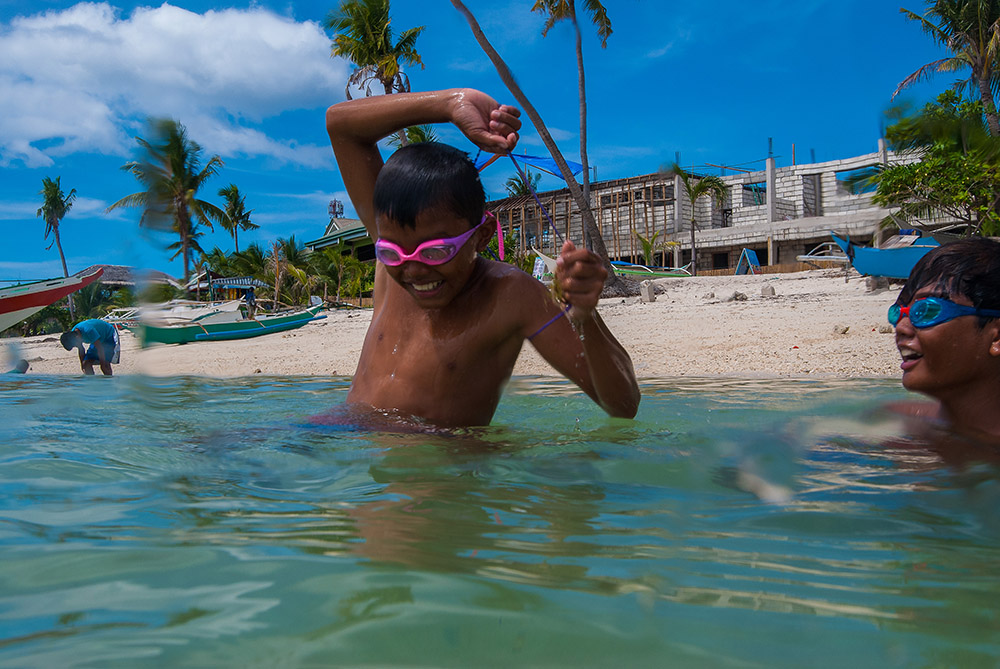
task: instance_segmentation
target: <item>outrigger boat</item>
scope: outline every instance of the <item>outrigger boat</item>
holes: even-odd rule
[[[642,278],[690,277],[689,265],[682,267],[648,267],[644,265],[629,263],[622,261],[611,261],[612,267],[616,274],[627,277]]]
[[[245,318],[239,308],[241,301],[237,300],[206,310],[202,313],[180,318],[169,316],[165,318],[141,317],[138,326],[132,328],[139,337],[144,347],[153,343],[182,344],[193,342],[243,339],[299,328],[310,322],[327,317],[319,314],[323,307],[319,305],[288,312],[258,315],[254,318]],[[236,309],[228,308],[235,303]]]
[[[99,268],[87,274],[39,281],[12,286],[0,289],[0,331],[6,330],[48,306],[99,279],[103,273],[103,268]]]
[[[830,233],[833,239],[846,255],[856,270],[863,275],[896,279],[906,279],[917,262],[927,253],[941,244],[933,237],[921,235],[917,230],[912,234],[901,234],[893,236],[877,248],[858,245],[832,232]]]

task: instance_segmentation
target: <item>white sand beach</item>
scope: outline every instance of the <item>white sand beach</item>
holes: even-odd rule
[[[639,378],[683,376],[784,377],[899,377],[899,358],[885,313],[898,294],[898,287],[868,292],[864,278],[852,273],[846,282],[841,268],[783,274],[659,279],[655,283],[664,290],[653,303],[642,303],[638,297],[601,300],[600,314],[630,353]],[[371,315],[371,310],[337,310],[327,312],[327,318],[290,332],[237,341],[197,343],[141,349],[133,335],[122,334],[122,362],[115,367],[116,374],[185,375],[236,377],[255,375],[291,375],[348,376],[354,373]],[[11,340],[31,365],[30,374],[80,374],[76,353],[63,351],[56,335]],[[514,375],[554,375],[555,371],[526,344],[516,366]],[[736,291],[746,296],[746,300],[731,300]],[[765,286],[774,288],[774,296],[764,296]]]

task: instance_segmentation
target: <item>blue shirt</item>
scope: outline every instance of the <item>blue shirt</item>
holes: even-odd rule
[[[77,330],[81,333],[84,343],[90,344],[98,340],[111,342],[115,342],[114,333],[114,326],[103,320],[99,319],[90,319],[81,322],[74,326],[72,330]]]

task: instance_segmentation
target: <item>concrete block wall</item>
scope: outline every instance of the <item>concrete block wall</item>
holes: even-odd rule
[[[772,193],[771,203],[755,200],[753,192],[744,187],[750,184],[758,184],[763,192],[769,170],[727,175],[720,178],[728,185],[728,194],[723,206],[717,206],[708,198],[700,199],[694,209],[699,231],[715,233],[721,228],[755,228],[739,234],[757,237],[760,226],[765,226],[769,236],[790,227],[789,222],[820,216],[845,217],[845,222],[859,216],[867,220],[878,213],[871,201],[871,194],[854,195],[847,191],[837,175],[883,163],[900,164],[917,161],[919,156],[876,152],[839,160],[774,168],[772,181],[767,189]],[[658,173],[592,184],[592,203],[607,245],[611,249],[617,239],[622,256],[634,251],[633,230],[645,235],[657,230],[662,237],[673,236],[683,245],[688,237],[691,206],[678,180]],[[582,239],[582,221],[566,190],[538,194],[547,207],[562,234],[568,221],[570,228],[569,238]],[[542,215],[538,213],[533,202],[526,204],[523,199],[511,198],[490,204],[498,212],[509,199],[512,211],[525,206],[525,229],[537,233],[536,215],[542,222],[541,231],[547,241],[552,237]],[[660,199],[653,200],[652,190],[657,187],[662,188]],[[726,208],[732,212],[724,219],[723,212]],[[796,242],[788,248],[798,248]]]

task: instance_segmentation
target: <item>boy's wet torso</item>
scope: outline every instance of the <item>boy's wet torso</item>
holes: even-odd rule
[[[522,300],[548,299],[530,284],[534,280],[509,266],[474,257],[467,280],[446,304],[430,307],[414,296],[412,287],[389,276],[385,267],[380,266],[376,287],[378,304],[367,334],[348,400],[348,404],[367,404],[377,409],[413,414],[438,425],[484,425],[489,423],[498,404],[504,384],[509,379],[524,339]],[[419,277],[418,286],[433,282]]]

